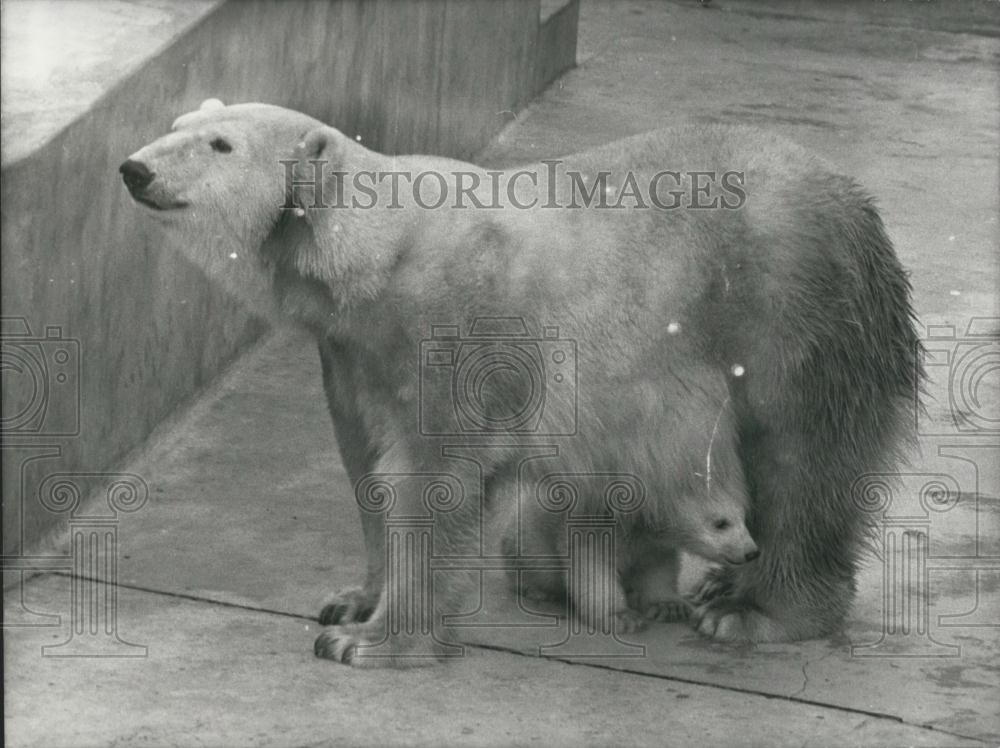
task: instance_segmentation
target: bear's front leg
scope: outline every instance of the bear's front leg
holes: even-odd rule
[[[390,573],[378,604],[368,621],[325,627],[315,641],[314,651],[317,656],[360,668],[415,667],[432,665],[444,658],[461,656],[463,651],[460,646],[449,644],[441,623],[444,613],[468,612],[471,599],[479,596],[469,594],[475,584],[475,576],[469,572],[449,573],[449,583],[431,595],[430,569],[426,566],[421,569],[403,563],[396,566],[398,576]]]
[[[398,450],[379,462],[378,471],[363,478],[357,489],[359,504],[384,516],[384,555],[378,566],[383,570],[378,601],[367,620],[342,621],[339,625],[327,625],[319,635],[314,646],[315,655],[358,667],[408,667],[432,664],[444,657],[462,655],[462,647],[449,643],[450,633],[445,625],[450,618],[474,610],[479,602],[478,572],[469,570],[466,562],[453,569],[456,557],[472,559],[481,548],[482,476],[474,469],[464,468],[462,464],[445,465],[428,458],[421,462],[428,467],[415,471],[408,460],[399,459]],[[368,597],[363,590],[356,599],[365,604]],[[337,604],[350,604],[353,600],[341,598]]]
[[[363,385],[358,380],[353,352],[349,347],[337,344],[333,339],[322,336],[317,341],[327,405],[332,418],[341,458],[353,490],[375,468],[377,450],[367,429],[358,405]],[[362,502],[358,502],[367,558],[367,571],[364,585],[347,587],[327,596],[322,602],[318,620],[323,626],[365,622],[370,619],[379,601],[384,577],[384,562],[385,518],[383,513],[367,510]]]
[[[367,511],[362,506],[360,511],[367,558],[367,571],[364,585],[346,587],[330,595],[323,601],[318,619],[323,626],[366,622],[371,618],[379,602],[383,587],[385,574],[385,519],[383,513]]]
[[[387,622],[389,618],[386,612],[388,601],[382,600],[368,621],[335,626],[327,626],[315,640],[314,649],[316,656],[360,668],[401,668],[433,665],[445,656],[457,656],[461,654],[461,650],[433,637],[433,627],[428,630],[416,624],[416,635],[406,635],[414,621],[407,617],[401,622],[402,628],[393,625],[394,633],[387,633]]]

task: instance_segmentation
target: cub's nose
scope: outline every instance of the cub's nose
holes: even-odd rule
[[[747,553],[744,558],[745,562],[750,562],[756,559],[760,556],[760,550],[755,550]]]
[[[122,163],[119,170],[123,177],[123,181],[130,192],[134,195],[139,193],[152,182],[155,176],[144,163],[130,159]]]

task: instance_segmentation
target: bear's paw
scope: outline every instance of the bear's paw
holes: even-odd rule
[[[650,602],[644,608],[641,613],[647,620],[664,623],[686,621],[690,618],[692,606],[682,598]]]
[[[314,652],[317,657],[330,660],[356,668],[404,668],[426,666],[436,663],[445,653],[443,645],[437,642],[431,642],[421,639],[419,649],[414,649],[414,638],[402,636],[385,636],[385,621],[325,627],[314,642]]]
[[[790,641],[791,638],[781,624],[760,610],[740,600],[728,597],[720,597],[695,608],[692,617],[692,625],[702,635],[716,641],[736,643],[773,643]]]

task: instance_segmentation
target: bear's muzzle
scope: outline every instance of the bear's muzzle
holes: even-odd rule
[[[129,191],[133,196],[138,198],[146,187],[153,181],[155,175],[146,165],[139,161],[129,159],[120,165],[119,170],[123,177],[124,182]]]

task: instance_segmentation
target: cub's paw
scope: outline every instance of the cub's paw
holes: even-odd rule
[[[790,641],[790,637],[781,625],[761,611],[736,599],[721,597],[695,608],[692,618],[692,625],[702,635],[717,641],[740,643],[757,643]]]
[[[328,626],[363,622],[368,621],[374,611],[378,601],[378,596],[369,593],[361,587],[349,587],[334,593],[323,602],[318,620],[321,625]]]
[[[638,632],[647,628],[648,622],[645,618],[636,611],[631,609],[625,609],[614,614],[615,620],[615,632],[619,634],[628,634]]]
[[[732,595],[734,587],[732,576],[725,568],[714,568],[709,570],[696,590],[687,596],[693,605],[698,606],[706,604],[715,599]]]
[[[647,620],[659,622],[679,622],[686,621],[691,617],[692,606],[682,598],[652,602],[643,607],[642,614]]]

